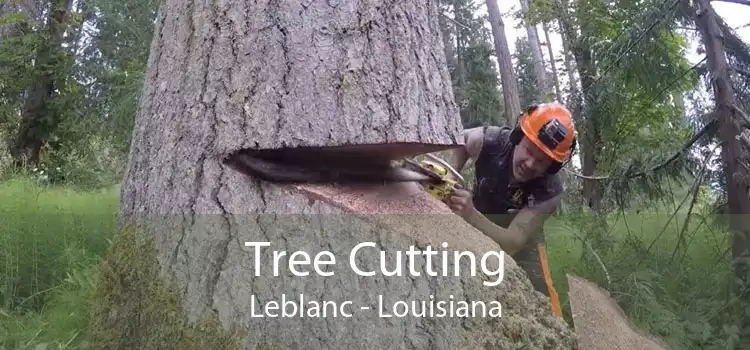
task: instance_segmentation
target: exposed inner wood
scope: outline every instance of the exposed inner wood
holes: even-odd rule
[[[281,183],[327,183],[331,182],[348,183],[367,183],[381,181],[419,181],[430,180],[429,176],[402,168],[392,166],[392,161],[413,156],[458,147],[450,145],[431,145],[415,143],[400,143],[398,144],[373,144],[320,147],[301,147],[254,150],[246,149],[228,155],[224,160],[226,164],[247,175],[257,177],[266,181]]]

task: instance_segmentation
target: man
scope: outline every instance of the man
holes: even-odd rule
[[[553,313],[562,318],[558,296],[553,286],[547,263],[546,249],[542,227],[545,220],[555,212],[561,200],[564,185],[557,173],[573,152],[576,143],[571,113],[563,106],[555,103],[532,106],[519,119],[519,125],[514,129],[506,127],[481,127],[464,130],[465,146],[454,153],[450,163],[460,172],[469,157],[475,161],[476,187],[473,195],[465,190],[457,190],[447,202],[452,210],[499,244],[527,273],[535,289],[551,298]],[[531,196],[535,202],[529,206]]]

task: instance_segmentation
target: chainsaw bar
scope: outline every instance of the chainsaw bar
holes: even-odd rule
[[[437,182],[441,182],[443,181],[441,176],[433,171],[422,166],[419,163],[412,159],[403,159],[404,164],[403,167],[412,171],[417,172],[426,176],[431,180]]]
[[[405,167],[417,172],[424,174],[430,177],[433,184],[441,184],[445,182],[445,178],[431,169],[426,168],[414,160],[412,159],[404,159]],[[427,154],[428,158],[429,158],[439,163],[445,167],[457,180],[457,186],[461,188],[466,188],[465,181],[462,175],[456,171],[453,167],[443,160],[431,154]]]
[[[356,183],[409,182],[413,181],[420,182],[436,180],[436,175],[425,171],[419,171],[402,167],[397,167],[377,161],[369,162],[361,158],[357,160],[349,159],[345,162],[335,161],[331,158],[322,157],[319,162],[308,161],[304,162],[293,162],[263,158],[246,153],[237,153],[225,159],[223,163],[246,175],[256,177],[270,182],[283,183]],[[441,179],[437,175],[437,180]]]

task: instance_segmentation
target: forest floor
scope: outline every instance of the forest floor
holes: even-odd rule
[[[669,221],[672,211],[662,211],[625,213],[611,217],[609,236],[617,248],[608,253],[600,252],[601,263],[595,259],[581,257],[590,249],[581,242],[580,223],[587,220],[578,214],[566,213],[550,220],[545,229],[552,273],[562,303],[566,319],[571,323],[566,273],[572,273],[590,280],[609,290],[639,327],[661,338],[676,349],[728,349],[736,331],[719,323],[727,304],[722,298],[729,269],[724,255],[727,243],[721,230],[712,229],[700,218],[692,220],[687,230],[688,249],[674,250],[684,217],[677,216]],[[40,344],[48,344],[47,349],[77,348],[87,337],[89,302],[96,283],[96,267],[105,254],[114,231],[119,198],[119,188],[115,186],[101,190],[84,192],[63,188],[45,188],[28,179],[13,179],[0,184],[0,323],[0,349],[35,349]],[[604,267],[612,282],[608,286]]]

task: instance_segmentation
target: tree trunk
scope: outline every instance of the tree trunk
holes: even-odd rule
[[[539,102],[546,101],[551,92],[550,86],[542,53],[540,41],[536,25],[528,23],[525,25],[527,33],[529,45],[532,53],[532,57],[534,65],[534,70],[537,82],[540,84],[540,90],[541,95],[537,97]],[[524,14],[529,10],[530,5],[528,0],[520,0],[521,7]]]
[[[717,15],[708,0],[699,0],[696,23],[701,35],[707,58],[707,65],[710,73],[716,108],[716,114],[719,124],[719,137],[723,143],[722,150],[722,158],[724,165],[724,172],[726,179],[729,219],[732,235],[732,256],[734,261],[733,266],[736,278],[744,285],[740,285],[739,292],[741,297],[746,301],[750,301],[750,249],[750,225],[745,215],[750,214],[750,198],[748,194],[747,173],[741,162],[745,156],[738,138],[741,132],[740,125],[742,118],[738,113],[735,93],[732,87],[721,31],[717,21]],[[747,324],[747,317],[743,314],[743,318]]]
[[[585,114],[584,122],[581,126],[582,131],[579,138],[581,144],[582,164],[582,175],[594,177],[598,164],[598,159],[601,152],[601,140],[599,124],[595,112],[589,107],[589,112]],[[590,96],[594,93],[592,89],[595,75],[596,76],[594,64],[589,50],[585,49],[578,49],[577,60],[577,65],[581,79],[581,93],[583,97],[579,99],[579,103],[583,100],[586,106],[591,106],[591,100],[586,98]],[[602,184],[599,180],[586,178],[583,182],[583,195],[588,201],[588,206],[596,212],[600,212],[603,208]]]
[[[552,78],[555,94],[556,100],[559,102],[563,102],[563,100],[560,86],[554,53],[551,43],[549,32],[549,25],[545,22],[541,25],[543,25],[543,29],[547,48],[550,59],[550,63],[552,71]]]
[[[580,152],[582,156],[582,174],[586,176],[594,176],[598,163],[598,156],[601,152],[601,139],[598,122],[595,113],[591,108],[595,91],[592,90],[596,75],[596,66],[593,60],[591,48],[577,37],[567,13],[563,12],[559,20],[564,37],[563,42],[567,41],[574,59],[581,82],[580,94],[573,94],[573,104],[578,113],[574,112],[574,116],[579,115],[577,124],[580,146]],[[583,195],[592,211],[600,212],[603,208],[602,184],[598,180],[586,178],[583,182]],[[587,106],[589,112],[584,114],[583,106]]]
[[[494,44],[500,72],[504,98],[504,103],[506,118],[508,125],[515,125],[516,119],[521,114],[520,99],[517,83],[517,79],[514,73],[509,49],[504,29],[504,23],[496,0],[487,0],[486,3],[494,40]]]
[[[440,28],[443,41],[444,52],[446,59],[447,65],[450,72],[455,69],[456,65],[455,60],[454,45],[450,29],[450,25],[442,13],[438,15]]]
[[[572,97],[577,95],[578,91],[578,83],[575,74],[575,69],[573,61],[572,54],[570,47],[569,39],[565,33],[563,29],[561,31],[561,40],[563,48],[563,53],[565,69],[568,76],[570,91],[570,96]],[[560,20],[558,22],[561,28],[562,29],[562,24]],[[571,103],[572,99],[567,103]]]
[[[11,146],[11,154],[16,166],[33,165],[38,163],[41,149],[58,123],[58,113],[51,104],[56,81],[55,76],[60,68],[58,64],[62,48],[63,34],[66,29],[65,20],[73,0],[54,0],[49,12],[44,41],[37,50],[35,65],[34,79],[27,91],[28,95],[24,101],[19,128]]]
[[[674,101],[675,108],[676,107],[680,114],[680,127],[686,128],[690,127],[691,122],[686,109],[684,101],[684,94],[680,92],[676,92],[671,95]]]
[[[508,348],[518,341],[536,348],[572,349],[575,338],[563,321],[553,317],[549,303],[532,291],[530,282],[510,258],[487,261],[491,267],[504,263],[504,282],[492,288],[481,284],[492,276],[472,277],[466,257],[460,263],[461,277],[425,277],[426,271],[442,266],[442,259],[410,268],[402,256],[404,277],[361,276],[353,268],[380,271],[379,250],[384,250],[386,269],[394,268],[396,252],[446,242],[448,249],[483,253],[500,247],[450,212],[444,204],[426,194],[415,182],[368,187],[280,185],[245,176],[222,165],[221,157],[243,148],[278,150],[284,148],[371,145],[360,157],[369,157],[379,150],[392,158],[453,147],[459,143],[460,119],[452,96],[434,1],[347,2],[334,7],[327,2],[213,3],[168,0],[158,17],[139,111],[137,115],[128,168],[122,184],[120,220],[124,231],[136,230],[140,239],[154,237],[156,263],[175,292],[167,297],[154,291],[148,274],[133,272],[115,257],[104,266],[120,266],[105,270],[103,292],[93,318],[97,348],[134,348],[174,346],[178,332],[162,332],[160,322],[142,314],[168,301],[183,300],[187,322],[196,322],[205,314],[215,314],[224,327],[239,326],[239,345],[245,349],[267,344],[279,348],[327,349],[332,348],[474,348],[485,345]],[[499,318],[381,318],[379,312],[392,314],[395,301],[429,301],[432,294],[437,301],[482,300],[490,310],[492,300],[499,300],[512,311]],[[334,301],[344,309],[321,308],[328,317],[310,317],[311,301]],[[289,259],[315,261],[321,273],[308,266],[291,266],[293,270],[311,272],[307,277],[295,276],[287,265]],[[295,312],[292,317],[257,317],[272,300],[278,304],[270,313]],[[147,260],[126,245],[121,247],[135,268]],[[287,251],[275,276],[272,251]],[[357,252],[357,259],[348,260],[354,246],[365,241],[376,243]],[[244,242],[270,242],[259,254]],[[146,288],[130,281],[141,276],[147,283]],[[281,302],[302,302],[304,311]],[[312,255],[305,258],[292,253],[300,250]],[[333,254],[312,258],[321,251]],[[504,335],[497,329],[515,329]],[[349,319],[341,312],[354,313]]]

